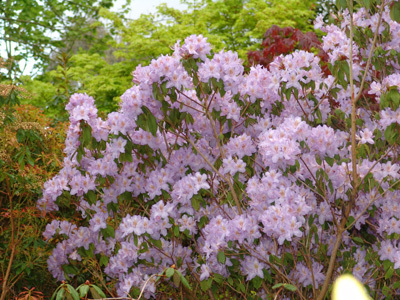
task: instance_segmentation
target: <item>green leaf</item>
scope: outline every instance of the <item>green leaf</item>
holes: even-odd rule
[[[321,165],[322,164],[321,157],[320,159],[319,155],[315,155],[315,158],[318,165]]]
[[[256,276],[251,280],[253,284],[255,289],[259,289],[261,287],[263,279],[258,276]]]
[[[90,288],[90,292],[91,290],[92,296],[96,299],[106,298],[106,296],[104,292],[98,287],[95,285],[91,285]]]
[[[287,252],[284,254],[283,261],[284,266],[288,266],[287,265],[292,263],[293,261],[293,257],[292,253],[288,252]]]
[[[104,238],[109,238],[107,237],[115,238],[115,232],[114,228],[110,225],[107,225],[107,227],[103,229],[101,229],[101,232]]]
[[[173,276],[173,281],[176,287],[179,287],[181,280],[181,279],[178,273],[176,272],[175,271],[173,275],[172,278]]]
[[[207,216],[202,216],[200,219],[199,223],[198,224],[199,229],[202,229],[207,223],[208,225],[208,221],[209,221]]]
[[[386,271],[390,269],[388,268],[393,268],[393,263],[387,259],[383,261],[384,270]]]
[[[207,280],[204,280],[200,282],[200,286],[201,288],[204,292],[211,288],[213,280],[212,278],[208,278]]]
[[[187,280],[182,274],[180,271],[176,270],[175,274],[176,273],[178,273],[178,274],[183,285],[190,290],[191,290],[191,288]]]
[[[238,286],[239,291],[243,292],[244,294],[246,290],[246,289],[243,283],[241,281]]]
[[[334,163],[334,158],[326,157],[325,156],[325,161],[332,167]]]
[[[109,257],[105,255],[101,255],[100,258],[99,262],[100,266],[107,266],[109,261]]]
[[[183,262],[183,261],[181,257],[178,257],[176,262],[177,264],[177,266],[178,268],[182,266]]]
[[[67,288],[69,292],[74,300],[80,300],[79,294],[78,293],[71,285],[67,284]]]
[[[90,205],[95,204],[97,200],[97,196],[95,192],[93,190],[89,190],[86,194],[86,199],[87,197],[88,202]]]
[[[226,257],[223,251],[219,251],[217,255],[217,258],[218,262],[222,263],[220,264],[225,264],[226,260]]]
[[[391,292],[391,289],[385,285],[382,289],[382,292],[387,298]]]
[[[19,129],[16,134],[16,136],[18,143],[23,143],[25,138],[25,130],[21,129]]]
[[[58,294],[59,290],[63,288],[64,284],[61,284],[55,291],[52,296],[50,300],[53,300]]]
[[[398,109],[400,105],[400,94],[397,88],[397,86],[391,86],[387,92],[381,95],[380,108],[383,109],[389,107],[394,111]]]
[[[282,287],[282,286],[286,289],[290,291],[296,291],[297,289],[297,287],[293,285],[285,283],[277,283],[279,284],[275,284],[272,288],[272,289],[276,289]]]
[[[352,239],[356,244],[360,245],[364,244],[364,240],[362,238],[358,237],[352,237]]]
[[[158,126],[157,125],[157,120],[151,112],[146,106],[142,106],[142,109],[145,115],[145,125],[147,130],[152,133],[153,136],[156,136]]]
[[[393,289],[399,289],[400,287],[400,281],[396,281],[393,285]]]
[[[350,223],[351,225],[354,221],[355,220],[353,216],[349,216],[349,217],[346,223],[346,226],[350,226]]]
[[[293,292],[297,290],[297,287],[291,284],[284,284],[284,288],[288,290]]]
[[[133,159],[132,152],[126,152],[125,150],[125,153],[121,153],[119,157],[119,161],[122,163],[123,162],[133,162]]]
[[[87,251],[83,246],[79,248],[78,249],[78,254],[80,254],[82,256],[87,257],[94,258],[94,250],[95,248],[93,243],[91,243],[89,244],[89,248]],[[74,274],[76,274],[75,272]]]
[[[174,230],[173,228],[175,237],[179,237],[180,233],[179,228],[179,226],[174,226]]]
[[[77,270],[74,266],[70,265],[62,265],[62,267],[63,271],[67,274],[75,274],[73,275],[77,274]]]
[[[350,79],[350,67],[348,62],[346,61],[348,60],[343,60],[340,66],[340,70],[345,73],[347,81],[351,80]],[[347,84],[346,85],[347,87]]]
[[[347,1],[345,0],[336,0],[336,5],[338,9],[343,9],[347,8]]]
[[[287,100],[289,101],[291,97],[292,91],[292,89],[290,88],[285,90],[284,89],[284,93],[286,97],[286,101]]]
[[[390,15],[391,19],[397,22],[400,22],[400,1],[395,1],[391,7],[390,11]]]
[[[263,269],[264,278],[271,284],[273,281],[272,277],[270,273],[271,272],[269,272],[265,269]]]
[[[280,283],[276,284],[273,286],[272,285],[272,289],[276,289],[284,285],[284,283]]]
[[[272,263],[276,263],[281,264],[282,262],[280,258],[276,256],[271,254],[269,257],[269,261]]]
[[[190,114],[186,113],[185,115],[185,119],[188,124],[193,124],[194,122],[193,116]]]
[[[213,276],[213,280],[218,283],[221,284],[225,279],[223,276],[217,273],[214,273]]]
[[[58,292],[56,298],[56,300],[63,300],[64,298],[65,293],[65,289],[63,288],[61,288]]]
[[[27,162],[32,166],[34,166],[34,161],[30,154],[30,152],[26,157]],[[28,148],[27,150],[29,150]]]
[[[79,287],[78,287],[77,291],[78,289],[79,293],[80,297],[82,298],[87,295],[87,294],[89,290],[89,285],[85,284],[83,284]]]
[[[24,168],[25,164],[24,158],[25,156],[25,152],[21,149],[17,155],[18,157],[18,163],[22,169]]]
[[[160,249],[162,249],[162,242],[159,240],[157,240],[151,239],[152,244],[156,247]]]
[[[84,154],[84,151],[82,147],[80,146],[77,150],[77,161],[80,163]]]
[[[173,276],[175,271],[173,268],[168,268],[165,273],[166,277],[169,278]]]
[[[370,9],[371,5],[371,0],[362,0],[362,5],[368,10]]]
[[[80,138],[83,147],[89,147],[91,146],[92,138],[92,128],[87,124],[82,121],[81,123],[82,131],[81,136],[81,140]]]
[[[399,135],[400,130],[399,126],[397,123],[393,123],[390,125],[385,129],[384,136],[387,141],[390,145],[392,145],[399,141],[400,133]]]
[[[392,278],[392,277],[394,273],[394,268],[389,268],[385,274],[385,280]]]
[[[197,211],[199,211],[200,207],[200,203],[198,199],[196,198],[198,197],[193,196],[191,199],[191,203],[193,208]]]

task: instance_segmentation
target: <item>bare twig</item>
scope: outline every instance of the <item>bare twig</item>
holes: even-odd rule
[[[359,93],[355,97],[354,92],[353,69],[353,37],[354,33],[353,14],[353,1],[347,0],[348,8],[349,6],[350,24],[349,66],[349,77],[351,93],[351,149],[352,169],[353,189],[348,202],[343,204],[343,213],[341,222],[337,229],[336,239],[329,263],[329,264],[324,283],[318,296],[317,300],[323,300],[327,292],[331,279],[336,260],[337,253],[341,243],[343,233],[346,229],[346,224],[352,208],[354,206],[360,184],[357,169],[357,160],[356,125],[356,107],[357,101],[361,95],[364,82],[369,69],[370,63],[374,50],[382,16],[385,4],[385,0],[381,5],[379,13],[379,19],[375,33],[373,42],[361,84]]]

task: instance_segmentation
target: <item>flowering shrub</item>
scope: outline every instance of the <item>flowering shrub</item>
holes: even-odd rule
[[[390,6],[382,4],[372,16],[364,8],[351,15],[346,9],[338,18],[338,24],[326,26],[319,19],[315,26],[326,32],[321,47],[328,54],[331,75],[322,72],[319,58],[312,53],[301,51],[275,58],[268,69],[256,65],[246,75],[236,53],[229,51],[212,54],[211,47],[203,36],[191,36],[176,44],[174,54],[153,60],[148,67],[139,66],[133,73],[134,86],[123,94],[120,109],[103,120],[98,117],[94,99],[84,94],[73,94],[67,107],[71,123],[66,141],[64,167],[59,174],[46,183],[38,206],[46,212],[74,206],[84,221],[56,220],[47,226],[44,236],[47,240],[56,237],[59,242],[48,261],[49,269],[57,280],[69,279],[89,264],[102,272],[92,272],[103,282],[115,283],[116,295],[137,297],[142,289],[146,298],[154,296],[157,291],[180,286],[178,292],[197,299],[224,294],[245,299],[276,298],[323,299],[332,280],[344,272],[350,272],[370,288],[377,298],[399,294],[400,252],[398,247],[400,210],[398,146],[400,135],[399,127],[400,83],[399,64],[400,24],[390,18]]]

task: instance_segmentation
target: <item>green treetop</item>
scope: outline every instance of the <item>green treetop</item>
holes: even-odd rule
[[[54,99],[45,99],[56,83],[69,81],[71,85],[71,92],[85,92],[95,98],[99,105],[100,109],[107,111],[114,108],[121,94],[131,86],[131,73],[139,64],[146,65],[158,56],[172,53],[171,49],[178,40],[182,40],[191,34],[203,34],[213,46],[216,52],[223,49],[236,51],[242,59],[246,62],[248,51],[258,49],[266,30],[275,24],[282,27],[291,26],[306,31],[312,30],[312,25],[315,14],[317,0],[289,0],[285,1],[275,0],[195,0],[191,1],[181,0],[188,7],[183,11],[170,7],[166,4],[160,4],[154,14],[142,14],[138,19],[132,20],[127,19],[120,13],[112,12],[104,7],[99,10],[99,15],[106,20],[107,28],[114,38],[109,40],[109,51],[96,53],[83,50],[77,54],[72,56],[68,63],[68,72],[63,68],[59,68],[39,78],[42,82],[49,82],[48,87],[37,85],[34,81],[26,80],[29,89],[35,92],[42,103],[54,103]],[[65,95],[66,88],[58,89]]]
[[[87,36],[92,36],[96,30],[96,26],[88,26],[90,20],[97,19],[100,7],[111,8],[113,0],[69,0],[65,1],[53,0],[40,1],[38,0],[2,0],[0,4],[0,48],[8,64],[8,69],[7,78],[13,78],[18,77],[24,70],[20,68],[18,62],[22,60],[35,60],[37,63],[37,69],[42,70],[49,63],[50,54],[58,49],[67,47],[69,48],[73,47],[76,41]]]

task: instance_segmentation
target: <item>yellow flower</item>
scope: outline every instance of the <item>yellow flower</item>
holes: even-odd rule
[[[367,292],[362,283],[357,280],[356,278],[349,274],[345,274],[337,278],[333,286],[332,296],[332,300],[371,300],[371,299]]]

